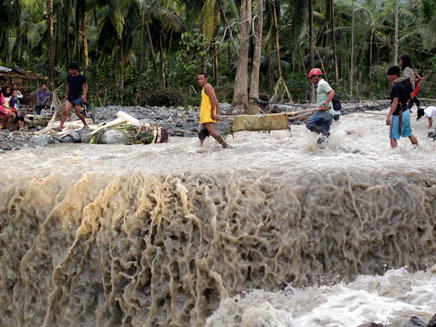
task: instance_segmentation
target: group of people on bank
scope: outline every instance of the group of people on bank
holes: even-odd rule
[[[0,118],[2,118],[1,130],[7,130],[7,126],[11,121],[16,124],[20,132],[24,130],[24,117],[20,106],[24,96],[18,88],[18,84],[13,82],[11,86],[0,84]],[[42,109],[49,109],[50,92],[47,89],[46,83],[42,83],[41,88],[35,92],[37,98],[35,112],[39,116],[41,113]]]
[[[85,118],[81,113],[82,105],[86,98],[88,87],[85,76],[79,73],[79,66],[76,62],[69,65],[69,74],[67,78],[66,96],[65,98],[66,102],[61,119],[60,125],[56,130],[61,131],[69,111],[73,106],[77,115],[87,128],[87,124]],[[20,106],[20,101],[24,98],[22,94],[18,89],[18,84],[13,82],[12,86],[4,85],[0,84],[0,117],[2,121],[0,128],[7,131],[7,127],[11,120],[18,125],[20,131],[24,131],[24,118]],[[46,83],[42,83],[41,88],[33,93],[36,98],[35,114],[40,116],[43,109],[50,109],[50,92],[48,91]]]
[[[391,106],[385,122],[389,126],[389,133],[390,143],[393,148],[397,146],[398,140],[402,137],[408,137],[412,144],[418,145],[418,139],[413,135],[410,122],[410,110],[415,103],[418,108],[418,119],[425,113],[429,119],[429,127],[432,127],[432,119],[436,114],[436,107],[429,107],[425,110],[420,107],[420,102],[417,98],[420,81],[424,80],[431,72],[423,77],[413,71],[410,57],[406,53],[400,57],[399,63],[401,67],[395,66],[390,67],[387,72],[387,77],[391,84],[391,94],[390,92]],[[320,135],[317,141],[320,144],[327,140],[330,135],[330,128],[334,119],[338,121],[340,112],[335,110],[333,103],[335,96],[335,92],[326,80],[322,76],[322,71],[318,68],[314,68],[308,73],[308,78],[314,85],[316,89],[316,110],[311,116],[306,123],[307,128],[311,131]],[[200,118],[199,137],[202,145],[205,138],[210,135],[214,137],[223,147],[227,147],[228,145],[215,130],[214,126],[219,118],[219,104],[213,88],[207,81],[207,75],[201,72],[198,76],[198,82],[202,89],[202,100],[200,110]]]

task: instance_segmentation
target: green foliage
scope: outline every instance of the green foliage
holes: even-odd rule
[[[205,36],[197,32],[186,32],[181,35],[181,40],[182,48],[175,53],[176,61],[168,76],[169,77],[170,83],[186,85],[191,85],[196,76],[201,70],[200,70],[202,63],[201,58],[207,54],[203,50],[208,46],[208,42]]]

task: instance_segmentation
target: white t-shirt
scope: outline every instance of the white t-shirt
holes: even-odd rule
[[[436,107],[434,106],[428,106],[425,110],[424,108],[425,115],[426,113],[427,118],[431,118],[436,117]]]

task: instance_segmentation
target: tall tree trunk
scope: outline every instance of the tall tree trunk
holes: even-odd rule
[[[80,0],[81,4],[81,33],[83,45],[83,52],[85,69],[85,73],[87,76],[88,72],[89,61],[88,54],[87,31],[87,20],[86,15],[85,0]]]
[[[395,65],[398,65],[398,38],[399,30],[398,32],[399,26],[399,0],[396,0],[395,3],[395,26],[394,31],[395,35],[394,38],[393,61]]]
[[[167,83],[166,74],[166,66],[164,54],[163,39],[163,32],[164,31],[160,30],[160,46],[161,64],[163,87],[168,87]]]
[[[66,68],[68,72],[68,66],[71,62],[70,45],[69,25],[70,23],[70,0],[64,0],[64,7],[65,33],[65,48]]]
[[[351,46],[351,57],[350,76],[350,99],[353,100],[353,93],[354,75],[354,41],[355,21],[355,11],[354,13],[355,0],[352,0],[352,27]]]
[[[216,42],[216,38],[214,37],[213,36],[212,43],[214,47],[213,64],[213,76],[215,81],[215,85],[217,86],[219,85],[218,63],[219,65],[218,56],[218,46]]]
[[[372,80],[372,74],[373,56],[373,46],[374,34],[374,30],[372,29],[371,31],[369,49],[369,69],[368,74],[370,83]]]
[[[332,35],[332,39],[333,45],[332,43],[334,61],[335,71],[335,79],[336,85],[339,85],[339,76],[338,61],[337,54],[336,41],[335,22],[335,1],[331,0],[331,15]]]
[[[240,45],[239,58],[235,80],[234,94],[232,104],[233,108],[237,108],[243,112],[248,112],[248,69],[249,39],[249,35],[251,24],[251,0],[241,0],[241,19],[242,21],[240,35]]]
[[[201,49],[202,57],[201,55],[202,68],[202,72],[206,73],[207,71],[206,57],[207,53],[207,48],[205,43],[204,45],[203,41],[201,45]],[[204,18],[202,14],[201,19],[201,24],[200,22],[201,30],[201,34],[203,34],[204,36],[205,33],[203,29],[203,20]]]
[[[48,24],[49,28],[48,47],[48,59],[49,79],[49,84],[50,90],[54,91],[54,36],[53,14],[53,0],[47,0],[47,4]]]
[[[280,49],[279,38],[279,30],[277,12],[276,5],[276,1],[274,0],[273,7],[273,15],[275,31],[276,54],[277,58],[277,67],[279,78],[282,78],[281,61]]]
[[[121,65],[120,66],[121,71],[120,82],[120,89],[123,90],[124,90],[125,84],[125,61],[124,46],[123,37],[119,38],[120,57]]]
[[[313,25],[313,0],[309,0],[309,42],[310,50],[309,48],[310,62],[310,69],[314,69],[314,46]],[[315,100],[314,87],[313,83],[311,83],[310,98],[310,103],[314,103]]]
[[[161,76],[159,72],[157,61],[152,38],[148,22],[145,24],[147,36],[149,44],[151,56],[152,56],[153,65],[155,73],[156,78],[160,87],[162,88],[162,85]]]
[[[227,60],[228,58],[228,73],[230,76],[230,74],[232,70],[231,64],[232,58],[230,46],[230,43],[228,43],[227,51],[228,53]]]
[[[254,51],[252,67],[252,71],[250,89],[250,98],[259,98],[259,80],[261,60],[262,43],[263,25],[263,0],[257,0],[257,17],[255,29],[255,36],[254,40],[255,44]],[[257,103],[250,103],[249,110],[249,114],[256,114],[260,111]]]

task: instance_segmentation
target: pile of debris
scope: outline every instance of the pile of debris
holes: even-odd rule
[[[105,122],[98,125],[94,125],[92,119],[86,117],[87,127],[83,127],[83,123],[79,120],[64,123],[63,132],[57,132],[55,128],[59,127],[60,122],[56,120],[56,112],[45,128],[41,130],[38,134],[47,135],[64,143],[68,143],[70,138],[73,142],[80,143],[103,144],[139,144],[166,143],[168,140],[168,134],[166,130],[158,125],[142,122],[124,112],[119,111],[115,120],[109,122]]]

